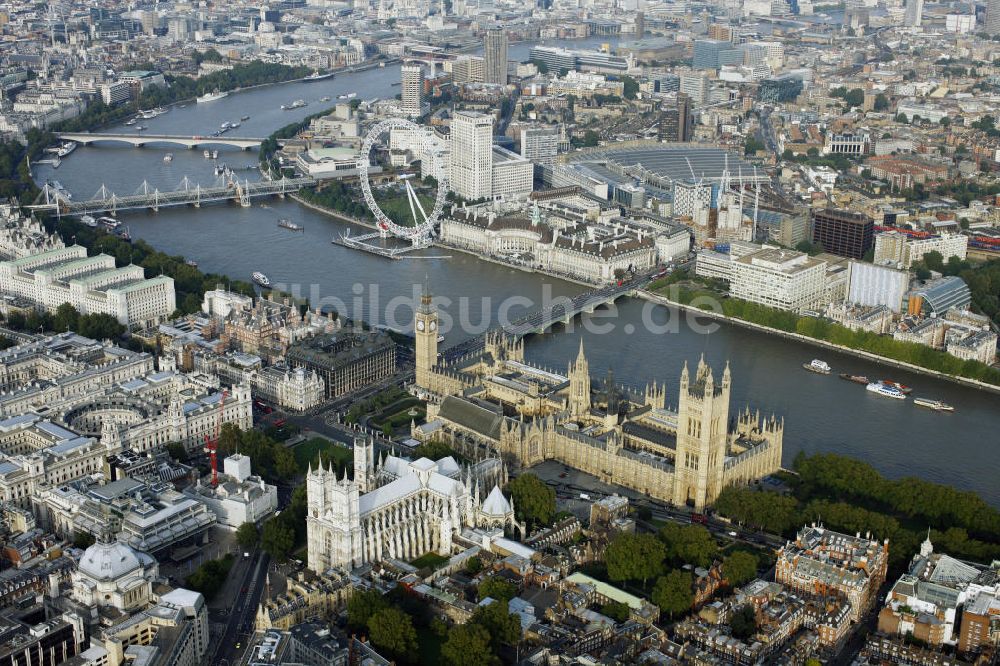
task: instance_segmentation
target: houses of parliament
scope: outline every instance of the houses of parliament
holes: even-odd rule
[[[487,449],[524,468],[552,459],[611,483],[620,485],[657,499],[701,509],[711,504],[727,485],[747,483],[780,470],[784,419],[764,418],[746,408],[730,421],[731,374],[728,365],[719,376],[701,359],[692,372],[685,363],[675,398],[662,384],[648,384],[641,395],[617,385],[610,373],[605,380],[592,379],[582,341],[576,359],[568,363],[566,375],[545,370],[525,362],[523,342],[500,334],[488,334],[482,351],[449,363],[438,359],[438,316],[430,295],[425,293],[415,313],[415,383],[428,400],[426,425],[412,427],[415,439],[445,441],[460,451]],[[667,408],[668,397],[678,405],[676,411]]]

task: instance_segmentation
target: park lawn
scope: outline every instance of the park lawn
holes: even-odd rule
[[[449,561],[449,558],[433,552],[428,552],[412,561],[411,564],[418,569],[422,569],[426,567],[432,569],[432,570]]]
[[[422,404],[418,399],[411,397],[406,397],[388,405],[372,416],[371,422],[375,427],[384,429],[387,425],[392,432],[410,424],[411,420],[421,423],[425,419],[426,411]],[[409,412],[414,409],[418,412],[412,417]]]
[[[353,451],[321,437],[314,437],[293,447],[293,452],[297,465],[303,473],[307,470],[310,462],[315,462],[317,454],[321,453],[324,461],[332,458],[339,464],[351,464],[353,460]]]
[[[413,420],[418,423],[422,422],[426,415],[426,410],[414,404],[408,406],[393,413],[387,417],[383,417],[376,421],[375,425],[380,428],[387,424],[394,430],[398,428],[409,424]],[[415,409],[416,414],[412,417],[409,412]]]
[[[759,570],[763,571],[767,570],[776,563],[777,559],[775,552],[768,547],[764,546],[758,546],[735,541],[731,541],[721,546],[718,553],[719,558],[721,559],[731,555],[736,552],[741,551],[752,554],[757,558]]]
[[[397,224],[409,227],[414,225],[408,198],[404,192],[390,198],[382,199],[376,193],[376,200],[383,213]],[[418,193],[418,198],[422,206],[425,213],[430,214],[434,206],[434,199],[426,194]],[[421,215],[418,209],[417,214]]]

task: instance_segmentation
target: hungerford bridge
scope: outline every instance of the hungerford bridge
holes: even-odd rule
[[[65,132],[55,134],[60,140],[71,141],[84,145],[88,145],[98,142],[109,142],[126,143],[136,147],[140,147],[150,144],[168,144],[186,147],[192,149],[208,145],[220,145],[236,147],[246,151],[260,146],[265,139],[245,137],[156,135],[152,134],[121,134],[78,132],[80,133]]]
[[[178,189],[164,192],[149,185],[145,180],[132,195],[119,196],[103,185],[90,200],[73,201],[64,191],[57,190],[46,184],[39,197],[39,201],[28,208],[51,211],[61,215],[90,215],[140,209],[158,210],[162,207],[190,205],[197,207],[204,203],[235,201],[244,207],[250,207],[252,199],[267,196],[281,196],[315,184],[315,179],[308,177],[283,178],[256,182],[242,181],[230,174],[209,188],[193,183],[186,177],[182,180]]]

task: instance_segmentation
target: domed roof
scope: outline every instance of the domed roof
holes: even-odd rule
[[[501,491],[499,487],[495,485],[491,492],[482,505],[482,513],[491,516],[504,516],[512,511],[510,504]]]
[[[140,567],[140,553],[126,544],[117,541],[109,543],[98,542],[87,548],[79,563],[79,571],[96,580],[116,580],[134,571]]]

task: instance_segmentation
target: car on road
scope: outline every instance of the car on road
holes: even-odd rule
[[[729,534],[727,535],[734,538],[738,536],[736,531],[730,531],[726,533]]]
[[[237,649],[237,650],[241,648],[241,644],[242,643],[239,642],[235,643],[235,649]]]

